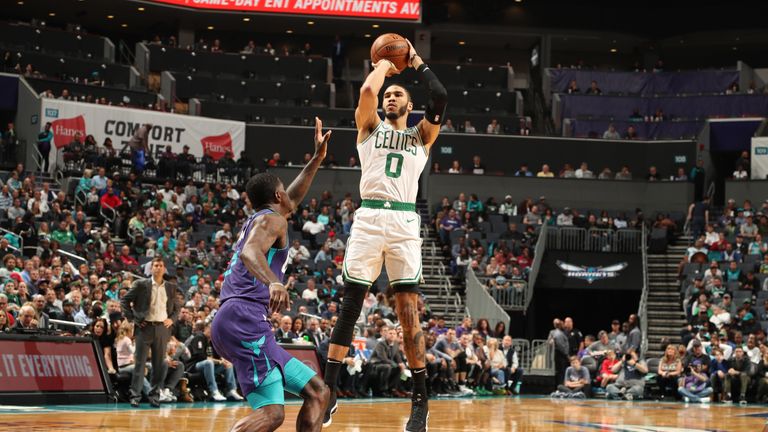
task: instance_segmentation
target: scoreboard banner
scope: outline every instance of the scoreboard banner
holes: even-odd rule
[[[196,157],[202,157],[205,153],[217,161],[227,152],[231,152],[235,158],[245,149],[245,123],[239,122],[129,108],[50,99],[44,98],[41,104],[41,123],[52,122],[53,147],[60,149],[71,143],[76,132],[80,132],[82,136],[93,135],[100,146],[107,137],[112,140],[114,148],[119,152],[124,149],[135,132],[141,126],[148,123],[153,125],[148,138],[151,155],[156,159],[169,145],[174,153],[181,153],[185,145],[190,146],[190,153]],[[51,158],[56,158],[55,152],[51,152]]]
[[[378,19],[421,21],[421,0],[143,0],[144,2],[161,3],[170,5],[203,10],[277,14],[292,15],[308,15]]]
[[[96,356],[94,345],[90,340],[75,341],[71,340],[37,340],[31,339],[0,339],[0,394],[71,392],[105,393],[105,385],[99,360]]]

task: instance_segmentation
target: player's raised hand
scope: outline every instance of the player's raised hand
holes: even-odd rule
[[[408,62],[408,66],[417,69],[423,62],[410,41],[410,40],[406,39],[407,44],[408,43],[409,47]]]
[[[327,145],[329,141],[332,131],[330,130],[326,131],[323,135],[322,128],[322,120],[315,116],[315,136],[314,140],[315,146],[315,156],[322,160],[326,157],[327,151]]]
[[[397,68],[392,61],[386,59],[382,59],[377,62],[372,64],[373,69],[378,69],[379,67],[384,68],[388,68],[386,75],[386,77],[390,77],[398,74],[401,72]]]
[[[280,313],[284,310],[288,308],[289,302],[289,295],[287,290],[283,284],[274,282],[269,285],[270,297],[270,311],[273,313]]]

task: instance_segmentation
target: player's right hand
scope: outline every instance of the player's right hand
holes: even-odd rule
[[[315,148],[315,156],[321,160],[325,159],[327,152],[327,147],[332,131],[329,130],[323,134],[322,129],[322,120],[315,116],[315,136],[314,140]],[[292,281],[289,277],[289,283]]]
[[[377,62],[372,64],[374,69],[383,68],[388,68],[386,75],[388,77],[399,74],[401,72],[395,67],[394,63],[386,59],[382,59]]]
[[[270,293],[270,308],[271,312],[276,313],[280,313],[284,310],[288,308],[289,302],[289,295],[287,290],[283,284],[279,283],[273,283],[269,285]]]

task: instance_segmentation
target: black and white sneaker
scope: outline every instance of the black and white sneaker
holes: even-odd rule
[[[412,400],[412,406],[410,416],[404,430],[406,432],[428,432],[428,426],[429,413],[428,406],[428,399],[418,396]]]
[[[336,392],[331,390],[331,393],[326,411],[324,417],[322,427],[324,428],[329,427],[332,423],[332,415],[335,414],[338,409],[338,405],[337,401]]]

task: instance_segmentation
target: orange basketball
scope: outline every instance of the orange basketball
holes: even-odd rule
[[[378,37],[373,43],[371,47],[371,59],[374,64],[381,59],[386,59],[392,62],[397,69],[401,72],[408,67],[408,63],[409,45],[405,38],[397,34],[391,33],[386,33]]]

